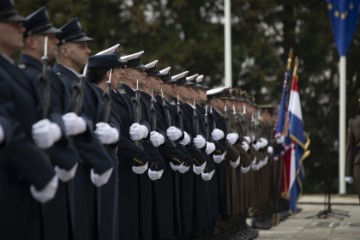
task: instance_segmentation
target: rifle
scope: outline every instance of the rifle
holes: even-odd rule
[[[151,129],[152,131],[156,131],[157,125],[156,121],[157,119],[155,105],[156,101],[153,95],[153,92],[152,94],[150,110],[151,124]]]
[[[205,134],[205,138],[207,142],[209,138],[209,133],[210,129],[208,128],[210,128],[209,123],[208,108],[208,105],[205,105],[205,111],[204,120]]]
[[[133,115],[133,119],[135,123],[140,123],[141,119],[141,104],[140,99],[141,95],[139,90],[138,81],[137,79],[137,82],[135,92],[135,97],[132,98]],[[138,140],[134,142],[138,147],[142,148],[142,146],[141,141]]]
[[[169,107],[164,97],[162,89],[161,88],[162,98],[162,105],[164,109],[165,117],[165,123],[167,128],[171,127],[171,119]],[[171,142],[174,147],[176,147],[176,143],[172,141]]]
[[[110,72],[108,81],[106,83],[106,88],[104,92],[103,93],[104,111],[103,114],[103,122],[108,122],[110,116],[111,110],[111,89],[112,73],[113,69],[110,69]]]
[[[193,126],[195,138],[198,134],[199,135],[200,132],[199,127],[199,118],[197,112],[196,105],[196,101],[194,98],[194,103],[193,118]]]
[[[181,107],[181,105],[179,100],[179,96],[177,93],[177,105],[176,103],[177,107],[178,121],[178,126],[181,131],[183,131],[183,113]]]
[[[47,118],[50,104],[50,83],[48,79],[48,56],[47,52],[48,46],[48,36],[45,36],[44,43],[44,54],[41,59],[42,63],[42,73],[40,79],[40,83],[42,87],[43,93],[42,99],[43,101],[43,107],[42,118]]]

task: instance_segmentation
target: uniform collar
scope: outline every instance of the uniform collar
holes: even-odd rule
[[[39,71],[41,72],[42,70],[42,66],[43,66],[42,62],[29,55],[25,54],[22,54],[20,60],[20,65],[24,64],[25,65],[24,67],[28,66],[29,65],[33,67]]]

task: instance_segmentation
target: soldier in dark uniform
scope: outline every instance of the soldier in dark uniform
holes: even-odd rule
[[[360,153],[359,149],[360,145],[360,130],[359,125],[360,119],[359,114],[353,118],[349,120],[347,137],[346,152],[346,160],[345,177],[345,181],[351,185],[354,181],[356,187],[358,196],[360,202]],[[356,91],[357,95],[358,104],[360,104],[360,88]]]
[[[156,70],[156,66],[157,60],[146,65],[147,69],[147,76],[146,80],[149,85],[148,94],[155,94],[152,104],[157,115],[156,122],[156,126],[159,132],[165,133],[165,142],[157,148],[163,157],[166,163],[165,171],[161,179],[154,182],[155,200],[155,207],[158,221],[156,225],[158,234],[155,234],[156,239],[179,239],[184,238],[184,221],[182,213],[183,205],[184,204],[181,200],[180,180],[185,173],[189,171],[192,160],[189,154],[181,150],[179,141],[183,140],[184,134],[177,126],[174,115],[170,108],[172,107],[162,92],[162,87],[163,83],[161,78],[169,74],[170,67],[161,71]]]
[[[159,179],[163,173],[164,167],[164,161],[161,155],[155,146],[161,145],[165,140],[164,135],[151,128],[149,109],[149,95],[147,96],[140,92],[140,89],[144,87],[146,75],[146,67],[141,61],[141,55],[145,52],[141,51],[140,52],[120,57],[121,59],[126,61],[127,68],[125,70],[126,77],[120,87],[120,91],[124,91],[126,93],[126,97],[128,104],[132,104],[133,108],[133,112],[137,112],[136,116],[134,115],[132,120],[135,122],[129,128],[130,139],[140,144],[142,147],[148,154],[150,158],[148,174],[142,174],[138,175],[139,181],[139,195],[140,217],[139,221],[140,233],[140,239],[153,239],[153,218],[154,212],[152,207],[153,193],[151,188],[153,180]]]
[[[179,199],[181,234],[181,239],[188,239],[192,233],[194,228],[193,210],[194,204],[194,173],[192,169],[193,159],[187,149],[191,143],[190,135],[185,130],[184,125],[185,117],[182,108],[183,102],[178,98],[177,85],[187,80],[185,77],[188,73],[187,71],[170,77],[169,71],[166,76],[161,76],[163,83],[162,87],[164,96],[162,100],[166,100],[166,103],[171,113],[173,126],[167,129],[167,134],[170,140],[171,139],[176,143],[177,149],[181,150],[184,162],[180,163],[174,162],[170,163],[171,169],[180,173],[179,176]],[[180,130],[180,134],[176,134],[177,131]],[[182,136],[178,136],[182,134]]]
[[[104,110],[102,121],[116,126],[121,124],[111,115],[111,93],[112,89],[120,80],[123,74],[123,69],[125,66],[125,62],[121,61],[116,53],[112,52],[110,47],[110,49],[104,51],[111,51],[108,53],[91,56],[89,60],[87,75],[88,81],[96,85],[99,94],[104,102],[103,108]],[[108,183],[100,188],[101,202],[98,219],[99,223],[100,221],[99,232],[100,239],[119,239],[118,228],[119,221],[118,200],[118,168],[117,147],[117,143],[113,144],[104,144],[113,160],[114,168],[113,173],[110,178]]]
[[[113,91],[111,93],[111,114],[120,126],[121,134],[118,145],[119,175],[119,198],[118,202],[119,220],[118,229],[119,235],[119,239],[143,239],[144,237],[140,224],[141,213],[140,202],[144,193],[140,192],[140,175],[148,181],[148,176],[145,174],[148,169],[148,163],[151,159],[147,152],[142,148],[140,144],[137,145],[130,137],[137,133],[139,139],[148,128],[141,123],[147,124],[142,121],[136,124],[138,128],[137,130],[130,133],[131,126],[134,126],[133,114],[134,110],[132,104],[132,98],[128,95],[124,89],[120,88],[121,85],[131,83],[127,74],[124,71],[118,80],[114,78],[112,82]],[[144,197],[143,201],[147,201],[148,199]],[[128,66],[126,62],[124,66]]]
[[[3,0],[0,4],[0,43],[0,77],[1,93],[0,98],[1,105],[6,107],[4,114],[7,120],[3,120],[1,124],[5,127],[10,124],[11,133],[5,129],[6,143],[1,149],[0,164],[0,235],[2,239],[42,239],[41,208],[39,202],[44,203],[52,199],[55,195],[58,184],[58,179],[53,168],[35,143],[42,143],[50,147],[54,141],[51,122],[40,120],[42,105],[37,89],[33,82],[28,79],[24,72],[17,67],[11,55],[14,51],[23,47],[23,40],[22,35],[25,30],[21,24],[25,19],[17,14],[11,1]]]
[[[50,99],[43,99],[50,103],[48,116],[51,121],[56,123],[61,129],[61,139],[54,144],[47,152],[61,181],[59,185],[57,194],[54,200],[43,205],[44,231],[44,239],[69,239],[72,234],[68,201],[67,187],[65,183],[73,178],[76,171],[79,158],[79,154],[67,138],[64,124],[62,118],[63,111],[61,111],[63,99],[69,99],[69,94],[64,93],[66,88],[61,81],[47,66],[43,66],[42,59],[46,50],[46,60],[50,60],[54,58],[56,54],[58,41],[55,35],[61,31],[54,27],[49,21],[47,12],[44,6],[27,17],[23,25],[26,30],[24,34],[24,47],[20,62],[20,66],[26,73],[31,81],[33,81],[40,86],[39,91],[43,93],[47,90],[41,85],[41,81],[48,81],[51,86],[52,94],[50,94]],[[46,36],[48,38],[46,44],[44,44]],[[47,69],[44,74],[43,68]],[[43,49],[46,45],[47,49]]]
[[[66,131],[68,136],[73,136],[74,144],[81,156],[81,160],[75,177],[73,182],[71,195],[72,201],[71,207],[74,207],[74,239],[98,239],[99,229],[98,212],[100,201],[97,188],[107,183],[112,174],[113,168],[112,158],[102,144],[116,143],[120,134],[106,123],[101,123],[103,114],[102,101],[97,89],[80,75],[80,70],[87,64],[90,52],[87,43],[93,40],[86,36],[82,30],[78,17],[65,24],[61,29],[61,33],[57,34],[59,41],[58,53],[56,57],[57,64],[54,65],[54,71],[72,93],[72,98],[70,106],[67,113],[62,117],[64,121]]]

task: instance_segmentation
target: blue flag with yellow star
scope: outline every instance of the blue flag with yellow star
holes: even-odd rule
[[[328,10],[333,32],[334,37],[337,49],[340,56],[345,56],[347,52],[355,32],[356,31],[357,21],[359,10],[359,6],[360,0],[327,0],[328,6]]]

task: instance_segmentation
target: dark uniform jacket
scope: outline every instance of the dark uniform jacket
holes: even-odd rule
[[[7,105],[8,118],[11,122],[12,134],[0,152],[0,236],[4,239],[41,239],[41,229],[40,204],[34,200],[30,194],[29,186],[34,185],[38,190],[43,189],[48,182],[54,177],[55,173],[52,166],[44,157],[41,151],[37,148],[32,140],[31,128],[34,123],[40,120],[42,105],[37,87],[33,82],[29,80],[23,71],[0,55],[0,83],[5,88],[1,88],[0,103]]]

